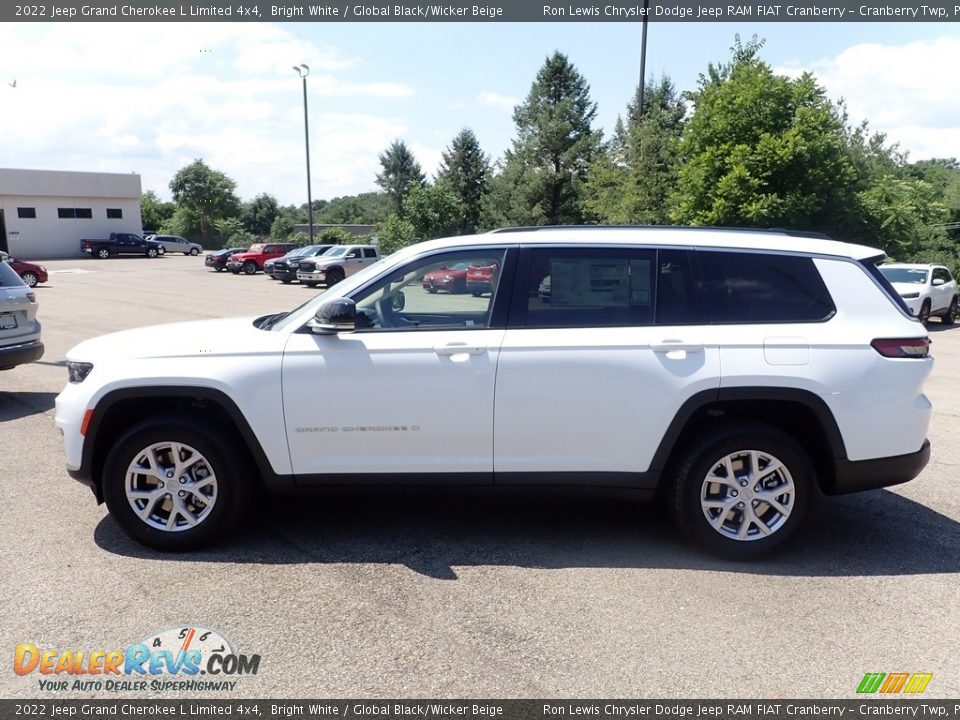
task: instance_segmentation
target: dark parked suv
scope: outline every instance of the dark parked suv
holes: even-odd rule
[[[274,279],[279,280],[286,284],[295,280],[299,262],[307,258],[321,255],[334,246],[327,243],[327,245],[314,245],[296,249],[284,256],[267,262],[264,267],[264,271]]]

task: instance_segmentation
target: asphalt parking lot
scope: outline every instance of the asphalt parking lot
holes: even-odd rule
[[[933,460],[916,481],[893,489],[824,500],[793,547],[772,561],[740,565],[715,560],[686,545],[656,506],[597,498],[471,496],[327,497],[259,502],[244,531],[231,543],[200,553],[169,555],[146,550],[127,539],[85,487],[67,477],[53,413],[54,399],[65,383],[64,353],[87,337],[148,324],[291,309],[318,291],[268,280],[208,271],[199,257],[158,258],[47,260],[51,281],[37,289],[46,353],[41,362],[0,373],[0,645],[0,698],[41,698],[37,675],[17,677],[10,663],[15,645],[28,642],[60,651],[121,649],[171,625],[219,629],[241,653],[262,655],[258,674],[242,678],[229,697],[658,697],[851,698],[866,672],[933,672],[925,697],[960,697],[960,331],[930,323],[936,366],[926,388],[935,408],[930,434]],[[105,691],[76,691],[59,697],[118,697]],[[123,697],[152,697],[151,692],[127,692]],[[186,694],[224,698],[221,692]]]

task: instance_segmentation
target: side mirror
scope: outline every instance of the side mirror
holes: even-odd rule
[[[391,297],[391,301],[392,309],[396,312],[402,311],[405,307],[405,296],[403,291],[396,291]]]
[[[945,284],[945,280],[942,278],[935,278],[932,282],[932,286],[937,287],[937,286],[941,286]]]
[[[346,298],[336,298],[323,303],[316,312],[313,320],[307,324],[313,334],[334,334],[342,332],[353,332],[356,328],[356,307],[354,301]]]

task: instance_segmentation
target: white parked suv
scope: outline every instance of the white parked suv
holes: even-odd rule
[[[880,266],[880,270],[898,293],[913,315],[925,325],[931,316],[939,316],[944,324],[954,324],[957,313],[957,284],[947,267],[941,265],[921,264],[888,263]]]
[[[572,486],[621,490],[645,498],[660,490],[685,534],[722,555],[745,559],[774,550],[793,536],[818,495],[846,493],[902,483],[916,477],[930,458],[926,434],[932,408],[921,388],[932,367],[926,330],[908,313],[877,267],[882,252],[806,234],[705,228],[526,228],[432,241],[406,248],[359,272],[291,311],[257,317],[202,321],[125,331],[83,342],[67,353],[69,382],[56,400],[56,421],[63,432],[68,473],[90,486],[129,535],[151,547],[179,550],[219,539],[239,521],[257,486],[286,492],[329,486],[389,485]],[[431,293],[422,284],[424,274],[460,263],[494,269],[490,295]],[[549,275],[549,297],[539,292]]]

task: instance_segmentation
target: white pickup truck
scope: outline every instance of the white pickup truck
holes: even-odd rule
[[[354,246],[347,245],[333,247],[322,255],[306,259],[300,262],[296,275],[298,280],[303,284],[312,287],[322,284],[331,286],[380,259],[377,248],[373,246]]]

